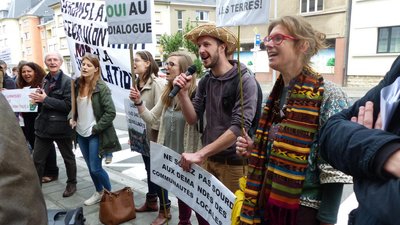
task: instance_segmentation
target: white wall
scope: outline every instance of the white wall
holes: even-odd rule
[[[399,53],[393,53],[377,54],[378,27],[396,26],[400,25],[400,15],[399,11],[400,7],[400,0],[352,0],[352,5],[349,46],[348,71],[347,75],[364,75],[375,76],[384,75],[389,70],[390,66]]]

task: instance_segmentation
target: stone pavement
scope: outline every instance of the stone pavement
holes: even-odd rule
[[[50,183],[43,184],[42,189],[46,203],[47,209],[68,209],[75,208],[79,206],[83,206],[84,214],[86,218],[86,225],[98,225],[103,224],[98,220],[99,204],[96,204],[92,206],[84,206],[83,202],[91,196],[95,190],[88,172],[86,164],[82,157],[79,149],[75,150],[77,166],[77,178],[78,182],[77,187],[77,192],[72,196],[67,198],[63,198],[62,195],[66,185],[66,176],[65,167],[61,156],[57,150],[57,158],[59,169],[59,179]],[[141,179],[133,178],[133,173],[136,171],[130,171],[131,174],[122,173],[115,165],[119,164],[118,160],[124,161],[134,158],[136,159],[141,158],[126,149],[116,153],[114,155],[113,163],[105,165],[103,159],[103,165],[109,175],[111,182],[113,191],[118,190],[126,186],[133,188],[135,205],[139,206],[143,204],[145,200],[145,195],[147,191],[147,183]],[[137,218],[122,224],[125,225],[129,225],[133,224],[138,225],[143,225],[150,224],[157,216],[158,212],[151,212],[149,213],[137,213],[135,217]],[[170,194],[170,199],[172,203],[171,209],[172,219],[167,223],[173,225],[178,224],[178,213],[176,197]],[[137,169],[138,177],[146,177],[143,165],[143,169]],[[192,216],[192,225],[198,224],[194,214]],[[121,145],[126,147],[128,145],[121,142]],[[118,130],[118,133],[125,132]],[[139,164],[143,164],[142,162],[138,162]]]

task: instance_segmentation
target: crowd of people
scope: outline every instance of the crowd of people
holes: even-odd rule
[[[180,167],[189,172],[193,164],[198,164],[214,176],[233,192],[237,191],[240,177],[246,176],[243,205],[240,210],[240,224],[293,225],[330,225],[336,223],[344,184],[354,183],[354,189],[360,206],[349,215],[349,224],[370,225],[396,224],[397,206],[399,197],[400,157],[399,100],[394,102],[393,112],[382,119],[380,112],[387,113],[387,108],[382,102],[381,92],[398,93],[397,86],[391,87],[392,82],[400,82],[400,56],[396,60],[385,78],[362,98],[350,106],[348,98],[341,88],[324,79],[322,75],[313,69],[310,60],[320,50],[326,47],[325,35],[316,30],[301,17],[285,16],[270,23],[263,45],[268,54],[269,66],[280,73],[262,108],[262,112],[254,135],[248,132],[257,113],[257,82],[254,75],[244,64],[232,59],[238,40],[237,36],[227,29],[210,24],[199,25],[183,36],[198,46],[198,53],[206,70],[204,78],[197,82],[197,74],[185,73],[193,62],[189,53],[181,51],[170,53],[165,62],[166,80],[157,76],[159,68],[151,53],[147,51],[136,51],[133,63],[136,77],[128,96],[145,122],[147,138],[181,154]],[[48,73],[36,63],[23,61],[13,69],[13,76],[8,76],[6,62],[0,61],[0,89],[26,88],[35,89],[29,96],[32,103],[38,106],[37,112],[12,113],[3,103],[1,109],[5,116],[23,118],[24,123],[21,131],[13,135],[24,134],[28,148],[14,148],[29,167],[36,168],[37,176],[30,170],[14,170],[30,179],[32,188],[39,189],[42,183],[51,182],[58,179],[59,171],[57,164],[55,142],[64,162],[67,176],[66,187],[62,197],[71,197],[77,190],[77,170],[72,139],[78,143],[94,186],[94,194],[82,203],[90,206],[100,201],[104,190],[112,191],[110,178],[102,165],[102,159],[107,157],[106,164],[111,162],[112,153],[121,149],[113,124],[116,113],[110,90],[100,76],[101,70],[98,56],[87,53],[81,58],[80,77],[74,81],[61,70],[63,59],[60,54],[52,52],[43,57]],[[150,181],[150,155],[142,154],[147,176],[148,190],[144,204],[136,208],[136,212],[158,212],[157,217],[152,221],[152,225],[166,224],[171,218],[169,191]],[[6,150],[17,143],[5,139],[4,131],[16,125],[16,120],[9,118],[10,123],[1,123],[0,156],[9,154]],[[179,225],[190,225],[192,208],[178,197],[178,211]],[[33,224],[44,219],[45,207],[35,207],[33,212],[24,212],[25,218],[34,218]],[[234,85],[238,75],[241,83],[236,94],[228,99],[233,107],[226,107],[227,97],[224,91]],[[203,225],[210,223],[195,211],[198,224]],[[180,89],[176,97],[170,97],[170,91],[177,85]],[[13,188],[14,183],[0,181],[1,187]],[[35,201],[38,205],[44,206],[43,197],[39,195]],[[0,210],[0,221],[7,216],[7,211]],[[15,205],[22,201],[21,196],[16,196]],[[5,168],[4,162],[0,159],[0,168]],[[33,198],[28,198],[27,205],[32,204]],[[0,101],[5,101],[0,95]]]

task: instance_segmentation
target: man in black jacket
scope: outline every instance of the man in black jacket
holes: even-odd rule
[[[354,190],[359,204],[358,208],[352,211],[349,217],[349,225],[391,225],[398,224],[400,209],[399,205],[400,201],[400,111],[399,97],[397,103],[393,109],[393,116],[389,117],[387,123],[385,130],[380,129],[381,125],[380,105],[381,103],[381,90],[397,81],[395,80],[400,77],[400,55],[394,62],[391,68],[382,81],[351,107],[331,117],[322,129],[320,135],[321,153],[323,158],[327,160],[331,165],[344,172],[353,176],[354,180]],[[393,91],[400,91],[396,89]]]
[[[36,134],[33,157],[40,181],[42,179],[46,160],[54,140],[56,143],[64,160],[67,176],[67,185],[62,197],[68,197],[73,195],[76,191],[76,175],[77,171],[76,166],[75,156],[72,150],[72,130],[67,121],[67,117],[71,109],[71,78],[64,74],[60,68],[63,62],[61,55],[57,53],[48,53],[45,58],[45,63],[49,70],[49,74],[45,78],[43,87],[40,92],[32,93],[30,96],[34,102],[41,104],[41,109],[38,116],[35,121],[35,136]]]

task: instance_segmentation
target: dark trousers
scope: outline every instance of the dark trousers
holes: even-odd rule
[[[44,172],[43,176],[48,176],[57,177],[59,172],[59,169],[57,165],[57,160],[55,148],[54,144],[52,144],[47,158],[46,160]],[[34,130],[32,127],[26,126],[24,128],[23,126],[23,131],[26,138],[33,151],[36,135],[34,134]]]
[[[148,190],[148,194],[154,195],[155,193],[159,197],[160,203],[160,209],[163,209],[165,203],[168,209],[170,206],[170,201],[168,198],[168,191],[164,189],[156,184],[150,181],[150,170],[151,172],[150,165],[150,157],[142,155],[142,158],[144,162],[146,171],[147,172]]]
[[[44,175],[45,167],[47,158],[50,153],[51,146],[53,145],[53,141],[56,142],[64,161],[65,166],[68,179],[67,180],[67,184],[76,184],[77,182],[76,178],[77,170],[76,165],[75,156],[72,150],[72,142],[71,138],[51,139],[53,138],[41,138],[36,135],[33,156],[33,158],[35,165],[40,181]]]

